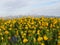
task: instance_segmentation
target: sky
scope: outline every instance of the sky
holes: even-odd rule
[[[60,0],[0,0],[0,17],[8,16],[12,16],[25,15],[23,16],[28,15],[38,15],[51,16],[60,16]]]

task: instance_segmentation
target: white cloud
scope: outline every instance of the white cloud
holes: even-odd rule
[[[24,15],[25,13],[25,15],[29,14],[33,15],[31,14],[39,14],[42,15],[40,14],[49,15],[58,15],[56,14],[60,15],[59,10],[60,12],[60,7],[59,9],[60,5],[59,6],[60,2],[59,0],[0,0],[0,16],[14,15],[21,15],[19,14]]]
[[[52,5],[47,6],[34,9],[30,12],[30,14],[34,14],[43,15],[48,15],[55,16],[59,16],[60,15],[59,11],[60,13],[60,4],[59,6],[60,2],[59,2],[57,3],[56,3]]]

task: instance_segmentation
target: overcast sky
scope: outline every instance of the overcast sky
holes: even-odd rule
[[[51,16],[49,15],[53,16],[51,15],[55,16],[59,16],[60,14],[60,0],[0,0],[0,17],[3,16],[9,16],[22,15],[46,15]]]

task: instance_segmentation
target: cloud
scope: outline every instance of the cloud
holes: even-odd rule
[[[49,15],[54,16],[59,16],[60,15],[59,11],[60,13],[60,4],[59,6],[60,2],[57,2],[57,3],[50,5],[46,6],[46,5],[43,7],[33,9],[30,13],[30,14],[37,15],[47,15],[45,16]]]
[[[60,7],[59,3],[60,5],[60,0],[0,0],[0,16],[7,16],[12,15],[10,16],[15,15],[26,15],[30,14],[30,15],[34,14],[39,15],[37,14],[42,15],[40,14],[47,15],[58,15],[56,14],[60,15],[59,11],[60,13],[60,8],[58,7]]]

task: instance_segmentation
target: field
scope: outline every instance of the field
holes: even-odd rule
[[[9,19],[0,18],[0,45],[60,45],[60,18],[56,17],[43,17],[45,16],[37,17],[33,17],[29,16],[27,17],[13,18],[12,19],[8,18]]]

